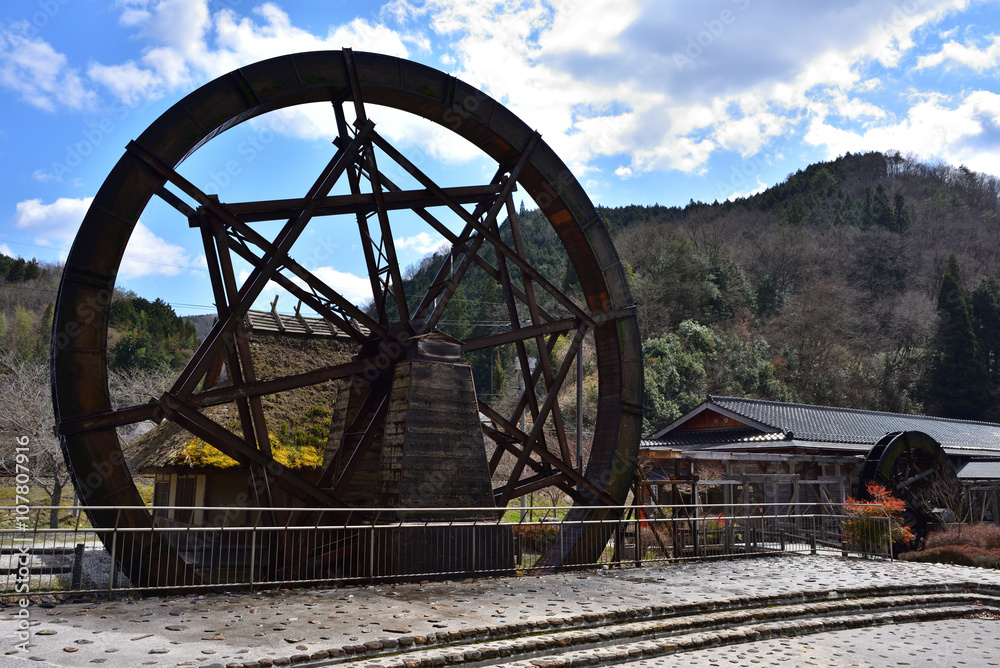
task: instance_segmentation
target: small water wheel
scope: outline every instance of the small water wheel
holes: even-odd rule
[[[936,508],[949,506],[949,498],[960,492],[955,470],[948,456],[937,441],[925,433],[919,431],[889,432],[868,452],[859,477],[861,499],[867,499],[866,485],[870,482],[880,484],[906,503],[904,522],[915,534],[914,547],[921,545],[929,531],[939,521],[932,511]]]

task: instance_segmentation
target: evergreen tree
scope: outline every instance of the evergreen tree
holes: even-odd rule
[[[988,406],[990,397],[988,373],[973,326],[972,314],[967,293],[963,285],[957,260],[951,255],[943,279],[938,299],[938,321],[934,344],[934,357],[930,367],[929,381],[925,388],[927,412],[944,417],[967,419],[980,419]]]
[[[894,229],[894,213],[889,201],[888,195],[882,184],[878,184],[869,206],[869,217],[865,224],[868,226],[878,226],[887,229]]]
[[[973,310],[975,330],[981,347],[982,354],[990,372],[991,381],[994,386],[1000,383],[1000,283],[995,278],[987,276],[983,279],[972,292],[971,301]]]
[[[908,230],[910,222],[908,213],[905,206],[905,201],[904,196],[900,193],[895,194],[895,204],[893,218],[894,230],[900,233],[904,233]]]

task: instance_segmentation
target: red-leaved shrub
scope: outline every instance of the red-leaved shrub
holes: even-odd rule
[[[842,521],[842,532],[844,537],[853,548],[866,552],[875,551],[890,542],[896,543],[911,541],[914,537],[912,531],[903,524],[902,516],[906,503],[894,496],[883,486],[870,481],[866,486],[867,493],[873,500],[868,502],[847,498],[844,510],[847,518]]]

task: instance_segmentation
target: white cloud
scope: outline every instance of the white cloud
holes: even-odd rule
[[[139,67],[135,62],[129,61],[123,64],[107,66],[93,63],[88,67],[88,76],[94,81],[106,87],[119,100],[131,107],[136,106],[145,99],[158,96],[160,91],[158,79],[153,71]]]
[[[745,156],[760,152],[791,131],[801,131],[803,121],[815,113],[868,123],[887,117],[886,109],[858,95],[879,89],[882,80],[862,76],[866,65],[874,61],[891,68],[914,47],[913,34],[965,5],[967,0],[928,0],[899,7],[857,0],[820,8],[800,2],[750,3],[664,3],[646,0],[624,3],[556,3],[551,10],[540,3],[503,3],[486,0],[452,3],[445,0],[430,0],[419,8],[401,1],[392,4],[400,18],[424,17],[443,40],[450,40],[446,63],[457,62],[456,76],[493,94],[542,134],[576,174],[588,173],[599,156],[624,155],[632,172],[659,170],[704,171],[711,156],[722,150]],[[674,56],[680,53],[691,63],[686,69],[677,67]]]
[[[15,255],[8,245],[5,243],[0,243],[0,253],[9,257],[15,257]]]
[[[354,304],[359,304],[372,298],[370,279],[366,276],[358,276],[347,272],[343,272],[328,266],[323,266],[310,271],[318,278]]]
[[[0,26],[0,87],[9,89],[30,105],[48,112],[53,112],[60,108],[78,110],[89,108],[95,101],[95,95],[85,87],[78,73],[67,65],[67,58],[42,39],[29,36],[29,24],[19,23],[8,26]]]
[[[309,270],[314,276],[352,303],[358,305],[372,299],[371,285],[368,277],[340,271],[330,266],[323,266]],[[254,309],[269,310],[275,296],[279,297],[278,312],[290,313],[298,302],[298,298],[294,296],[274,281],[268,283],[254,304]],[[241,287],[250,276],[250,272],[246,270],[238,271],[237,278],[238,283]],[[297,277],[290,276],[291,280],[301,287],[306,288],[306,283]],[[312,314],[312,310],[302,305],[302,312]]]
[[[539,39],[539,44],[542,49],[550,53],[572,52],[580,50],[592,55],[601,54],[613,54],[620,51],[623,46],[620,39],[623,32],[641,16],[640,3],[634,0],[588,0],[587,2],[571,3],[556,3],[551,25]],[[587,39],[580,39],[580,35],[585,35]]]
[[[432,235],[427,232],[420,232],[412,237],[394,239],[394,243],[397,251],[403,251],[408,250],[421,255],[421,256],[450,248],[450,243],[438,235]]]
[[[92,202],[93,197],[81,198],[60,198],[49,204],[45,204],[38,198],[17,203],[14,224],[17,229],[25,230],[33,234],[34,243],[50,247],[68,247],[76,236],[80,225]],[[170,243],[153,233],[140,221],[135,227],[129,240],[119,271],[119,277],[129,279],[153,275],[176,276],[186,269],[199,268],[205,265],[203,256],[193,259],[183,247]]]
[[[140,221],[136,225],[130,238],[118,272],[118,278],[126,280],[158,275],[163,276],[177,276],[187,269],[198,268],[205,265],[204,256],[193,260],[188,252],[182,247],[171,243],[156,235]]]
[[[277,4],[266,2],[243,14],[239,5],[212,13],[206,0],[119,0],[121,23],[133,29],[146,45],[139,58],[121,63],[92,63],[87,73],[120,100],[132,104],[179,90],[261,59],[304,50],[351,47],[410,58],[413,51],[427,53],[461,79],[493,95],[535,128],[579,177],[596,170],[596,159],[611,156],[632,173],[666,169],[702,174],[715,154],[726,151],[746,158],[775,148],[775,142],[794,133],[828,145],[846,146],[854,137],[890,130],[897,122],[881,95],[894,73],[871,77],[870,64],[895,69],[943,19],[966,8],[969,0],[927,0],[893,5],[854,0],[820,6],[788,0],[764,4],[742,0],[720,3],[664,3],[653,0],[600,0],[566,3],[428,0],[392,0],[382,5],[377,17],[328,26],[324,34],[299,28]],[[438,162],[465,163],[481,155],[478,149],[446,130],[402,112],[378,110],[379,131],[391,141],[415,152],[415,163],[426,157]],[[282,111],[282,134],[311,141],[333,138],[328,109],[304,107]],[[979,69],[1000,60],[1000,37],[984,48],[947,44],[938,55],[921,58],[919,67],[950,61]],[[676,54],[690,61],[678,68]],[[907,151],[912,141],[897,145]]]
[[[916,70],[936,67],[942,65],[967,67],[981,73],[987,70],[995,69],[1000,63],[1000,36],[995,35],[990,37],[990,43],[984,48],[980,49],[973,45],[965,45],[952,41],[947,42],[937,53],[921,56],[917,61]]]
[[[80,198],[68,198],[62,197],[49,204],[43,204],[40,198],[25,200],[17,203],[14,224],[16,228],[29,231],[34,235],[34,243],[44,246],[68,246],[75,237],[81,223],[94,197]]]
[[[430,46],[425,38],[394,31],[383,25],[356,18],[343,25],[331,26],[325,36],[318,36],[293,25],[287,13],[270,1],[253,8],[254,18],[238,15],[234,9],[226,8],[211,15],[206,0],[129,0],[123,3],[122,23],[137,30],[138,34],[147,44],[140,59],[117,64],[91,63],[87,74],[123,103],[132,105],[192,86],[259,60],[302,51],[337,49],[347,46],[360,50],[373,51],[403,57],[408,55],[407,43],[426,51]]]
[[[990,173],[1000,173],[1000,158],[992,141],[982,139],[987,132],[994,136],[1000,127],[1000,95],[989,91],[971,91],[956,99],[938,94],[921,96],[910,108],[906,116],[896,122],[870,127],[861,132],[853,131],[833,126],[818,118],[810,126],[805,136],[806,143],[824,147],[831,158],[847,151],[901,149],[926,158],[935,157],[954,164],[965,164],[973,169]]]
[[[622,178],[627,178],[632,177],[633,173],[632,169],[626,166],[619,166],[614,173],[618,176]]]
[[[32,174],[32,178],[39,182],[46,183],[57,182],[61,180],[61,178],[53,173],[45,170],[37,169]]]

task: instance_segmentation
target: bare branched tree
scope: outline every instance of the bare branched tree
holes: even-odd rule
[[[69,481],[69,476],[58,441],[54,434],[54,416],[51,401],[48,364],[43,361],[26,359],[10,351],[0,351],[0,432],[15,438],[29,437],[30,441],[31,475],[34,482],[50,496],[52,506],[60,505],[64,488]],[[50,513],[49,522],[51,527],[58,527],[58,510],[54,509]]]
[[[0,433],[13,439],[27,436],[30,440],[31,473],[33,481],[50,497],[50,505],[55,507],[61,504],[65,488],[70,482],[70,476],[57,438],[54,433],[54,414],[51,401],[50,372],[47,360],[27,360],[12,351],[0,351]],[[144,403],[157,396],[170,384],[173,375],[167,370],[137,370],[113,371],[109,375],[109,388],[114,408]],[[142,433],[153,424],[147,422],[121,428],[118,435],[126,441]],[[49,525],[54,528],[58,526],[59,510],[52,509],[49,518]]]

